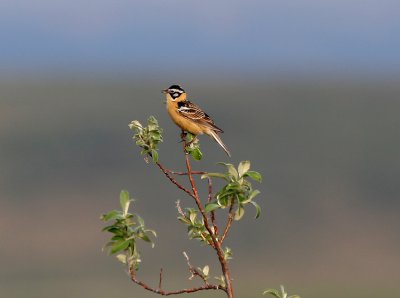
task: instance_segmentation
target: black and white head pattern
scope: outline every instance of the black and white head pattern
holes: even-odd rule
[[[170,86],[167,90],[168,92],[171,96],[173,100],[174,100],[179,97],[179,96],[185,92],[179,85],[174,85]]]

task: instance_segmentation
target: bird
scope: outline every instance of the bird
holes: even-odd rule
[[[161,91],[166,95],[166,102],[167,110],[173,122],[184,131],[191,133],[195,136],[194,141],[198,135],[206,134],[213,138],[223,149],[230,158],[231,154],[217,133],[223,133],[223,130],[216,126],[210,116],[204,112],[201,108],[187,99],[187,94],[181,86],[177,85],[172,85],[168,88]]]

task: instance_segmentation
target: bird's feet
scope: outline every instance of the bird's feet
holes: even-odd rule
[[[181,141],[179,142],[186,142],[186,138],[187,134],[186,132],[182,130],[180,137],[181,137]]]

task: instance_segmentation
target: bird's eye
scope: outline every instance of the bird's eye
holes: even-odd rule
[[[174,93],[173,96],[175,98],[179,96],[179,93]]]

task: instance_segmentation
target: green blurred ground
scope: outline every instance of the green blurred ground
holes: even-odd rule
[[[400,190],[400,88],[398,83],[371,82],[271,81],[250,84],[242,82],[190,85],[185,86],[194,101],[206,110],[226,132],[222,137],[233,154],[232,163],[249,158],[264,177],[259,202],[263,209],[262,219],[254,220],[250,211],[239,225],[235,226],[229,244],[233,249],[235,259],[231,262],[237,297],[258,297],[263,289],[284,283],[289,291],[305,297],[400,297],[398,281],[400,258],[400,221],[398,217]],[[144,163],[133,143],[127,125],[133,119],[144,121],[151,114],[156,116],[165,130],[160,156],[162,162],[172,169],[183,169],[178,133],[166,114],[160,90],[173,82],[151,83],[64,80],[0,82],[0,297],[154,297],[130,283],[122,267],[100,250],[108,236],[101,233],[100,214],[117,206],[119,189],[127,188],[137,200],[137,210],[159,234],[154,250],[144,246],[142,276],[156,285],[159,267],[165,270],[167,287],[179,287],[181,280],[190,287],[186,265],[181,253],[187,251],[195,265],[213,264],[214,258],[209,257],[197,243],[186,240],[184,228],[176,221],[174,202],[179,199],[188,207],[191,203],[152,166]],[[200,141],[206,158],[194,168],[218,170],[217,161],[227,161],[224,152],[205,136]],[[224,297],[215,293],[204,293],[190,297]],[[218,275],[219,271],[212,265],[211,274]]]

